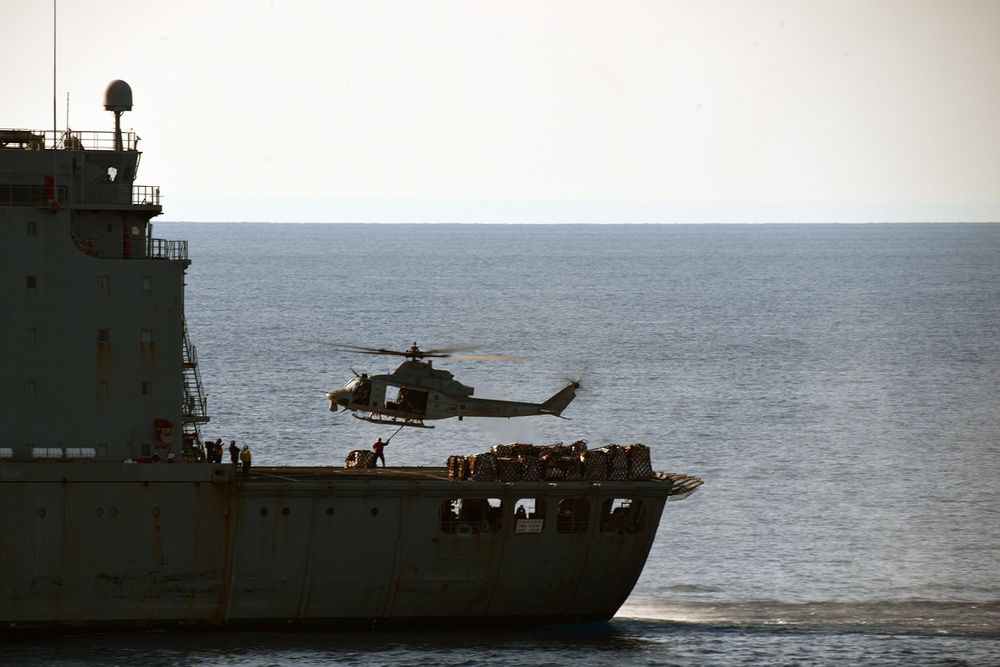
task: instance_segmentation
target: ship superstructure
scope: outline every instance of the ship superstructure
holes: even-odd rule
[[[159,187],[135,184],[140,155],[135,134],[120,132],[120,115],[131,107],[131,89],[119,80],[108,86],[105,107],[116,115],[114,132],[0,131],[0,632],[153,628],[319,628],[472,625],[528,625],[609,619],[626,599],[643,569],[667,500],[683,498],[702,484],[696,477],[652,472],[645,448],[608,447],[598,451],[513,445],[436,467],[370,468],[353,452],[346,467],[255,467],[250,479],[239,477],[234,466],[205,461],[197,427],[208,419],[194,345],[189,342],[184,316],[184,276],[189,263],[187,243],[154,238],[150,221],[161,212]]]
[[[183,280],[188,263],[186,242],[152,238],[150,220],[161,213],[160,187],[135,184],[140,158],[137,135],[120,131],[119,114],[131,108],[131,90],[125,81],[114,81],[107,89],[105,107],[115,114],[116,130],[103,132],[0,130],[0,279],[2,283],[4,324],[0,340],[0,457],[15,460],[82,458],[106,461],[187,455],[194,458],[199,448],[198,424],[207,421],[194,348],[187,339],[183,313]]]

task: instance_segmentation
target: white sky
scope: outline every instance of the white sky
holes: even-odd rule
[[[1000,221],[1000,0],[710,0],[360,1],[61,0],[58,5],[57,121],[64,128],[68,93],[70,126],[77,130],[112,129],[114,117],[102,107],[107,83],[124,78],[133,89],[134,107],[122,120],[142,137],[139,184],[162,187],[166,220],[223,221],[530,222]],[[0,126],[50,130],[53,116],[52,3],[44,0],[5,0],[0,19]]]

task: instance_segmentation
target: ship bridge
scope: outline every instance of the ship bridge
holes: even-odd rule
[[[105,108],[115,115],[115,129],[106,131],[0,129],[0,206],[22,206],[71,211],[71,232],[80,252],[104,259],[159,258],[188,261],[187,242],[153,239],[148,232],[150,219],[162,213],[160,186],[136,184],[141,155],[138,149],[140,138],[134,131],[123,132],[120,127],[120,114],[132,108],[132,93],[127,83],[118,80],[109,85],[105,95]]]

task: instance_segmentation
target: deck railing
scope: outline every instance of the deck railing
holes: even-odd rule
[[[0,148],[19,148],[31,150],[41,150],[54,148],[58,150],[101,150],[112,151],[116,150],[116,133],[112,131],[77,131],[67,130],[57,131],[49,130],[39,131],[15,129],[1,129],[0,134]],[[121,132],[123,151],[136,150],[140,137],[133,131]]]
[[[160,190],[159,186],[132,185],[132,205],[160,205]]]
[[[149,238],[147,242],[147,258],[155,258],[177,260],[188,260],[188,242],[185,240],[171,240],[155,238]]]
[[[45,146],[53,146],[59,150],[103,150],[112,151],[116,150],[115,131],[76,131],[68,130],[55,133],[51,130],[44,132]],[[140,137],[133,131],[121,132],[122,140],[122,150],[136,150]]]

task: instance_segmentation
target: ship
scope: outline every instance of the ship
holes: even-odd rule
[[[184,314],[185,275],[191,261],[187,241],[154,238],[151,220],[162,213],[160,187],[137,184],[138,136],[121,130],[121,115],[132,108],[132,87],[116,79],[105,90],[105,108],[114,114],[114,130],[93,131],[0,129],[0,291],[2,295],[0,370],[0,634],[171,630],[329,630],[434,627],[525,627],[610,620],[627,599],[644,567],[668,500],[684,499],[703,482],[695,476],[652,471],[646,446],[633,445],[485,445],[479,453],[456,454],[438,467],[371,467],[371,452],[352,452],[343,467],[253,466],[249,475],[206,454],[201,432],[209,417],[204,385]]]

